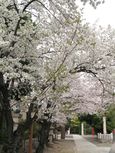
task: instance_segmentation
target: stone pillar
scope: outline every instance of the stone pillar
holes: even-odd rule
[[[104,115],[103,117],[103,134],[107,134],[106,121],[106,117]]]
[[[70,127],[67,132],[68,135],[70,135]]]
[[[53,141],[53,129],[50,129],[49,136],[49,142],[52,143]]]
[[[81,134],[83,137],[84,133],[84,123],[82,121],[81,126]]]

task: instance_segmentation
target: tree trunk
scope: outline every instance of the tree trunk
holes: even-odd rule
[[[36,153],[43,153],[45,140],[45,126],[42,122],[41,127],[41,128],[38,135],[38,144],[39,142],[37,149],[36,148]]]
[[[61,139],[65,139],[65,126],[62,126],[61,129]]]
[[[21,151],[23,148],[23,144],[24,134],[25,130],[29,129],[32,123],[32,120],[28,121],[24,121],[26,122],[20,124],[19,125],[17,129],[13,134],[13,136],[10,144],[5,145],[3,151],[0,153],[23,153]]]
[[[22,128],[19,129],[21,130],[16,130],[18,131],[14,132],[11,142],[9,143],[4,144],[3,148],[1,153],[20,153],[20,149],[22,148],[23,132]]]
[[[2,137],[4,138],[3,141],[3,146],[9,145],[10,145],[13,135],[13,120],[11,111],[10,104],[8,96],[8,90],[7,86],[4,82],[3,74],[0,71],[0,131],[2,131]],[[3,150],[7,150],[5,149],[7,148],[3,147]]]
[[[38,144],[39,142],[37,149],[36,148],[36,153],[43,153],[44,147],[44,146],[48,144],[48,139],[49,135],[50,127],[51,124],[45,120],[41,123],[39,124],[41,124],[41,128],[38,134]]]
[[[46,142],[45,143],[47,147],[48,144],[49,132],[50,132],[51,122],[47,122],[46,127]]]
[[[32,124],[29,129],[29,148],[28,153],[32,153],[32,144],[33,132],[33,124]]]
[[[9,141],[5,141],[3,144],[3,147],[1,153],[23,153],[20,150],[22,149],[23,143],[23,138],[25,130],[29,129],[29,128],[32,124],[32,123],[35,118],[31,118],[31,114],[33,106],[34,105],[30,105],[30,107],[28,111],[27,117],[25,121],[25,122],[19,124],[17,130],[13,132],[13,123],[11,113],[11,109],[10,109],[7,111],[4,112],[6,113],[5,115],[3,110],[3,114],[2,114],[4,118],[3,122],[4,121],[6,121],[6,128],[7,126],[6,130],[7,128],[6,132],[8,140]]]

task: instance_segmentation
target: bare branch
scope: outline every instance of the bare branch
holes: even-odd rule
[[[57,18],[56,18],[54,14],[53,16],[53,14],[43,3],[38,0],[31,0],[31,1],[27,3],[24,7],[22,11],[22,13],[26,11],[26,10],[32,3],[36,1],[37,2],[40,4],[41,4],[41,6],[47,10],[60,24],[64,26],[62,22]],[[14,32],[14,36],[17,36],[17,32],[20,25],[20,23],[22,19],[22,17],[20,17],[16,25]],[[12,41],[14,42],[11,42],[10,47],[15,45],[16,41]],[[16,4],[14,2],[15,8],[18,12],[19,10],[17,8]]]
[[[63,16],[68,23],[68,18],[67,17],[62,11],[59,7],[60,6],[58,6],[51,0],[49,0],[55,7]]]
[[[15,0],[13,0],[13,3],[16,11],[19,15],[19,9],[17,7]]]
[[[26,12],[24,11],[34,2],[38,0],[31,0],[31,1],[27,3],[24,7],[22,12]]]
[[[97,72],[93,72],[92,70],[86,68],[86,66],[82,66],[82,64],[79,64],[79,65],[74,68],[74,69],[69,71],[69,73],[73,74],[74,73],[83,72],[88,73],[95,77],[100,83],[102,87],[103,91],[102,89],[102,104],[103,102],[103,98],[105,90],[104,84],[101,79],[97,76]]]
[[[57,21],[62,25],[63,25],[61,21],[57,18],[56,18],[54,14],[53,16],[53,14],[41,1],[37,0],[32,0],[28,3],[26,3],[28,4],[24,6],[26,7],[24,7],[22,12],[24,12],[30,5],[31,4],[36,1],[37,2],[40,4],[42,4],[40,5],[44,7],[42,8],[45,8]]]

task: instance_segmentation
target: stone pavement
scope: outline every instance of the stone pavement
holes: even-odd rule
[[[109,153],[110,149],[110,147],[103,147],[97,146],[94,144],[88,141],[81,136],[79,135],[70,135],[69,137],[68,135],[66,139],[72,139],[70,140],[74,139],[76,147],[75,148],[75,153]]]
[[[115,142],[114,142],[109,153],[115,153]]]

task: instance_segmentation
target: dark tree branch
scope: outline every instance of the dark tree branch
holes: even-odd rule
[[[17,7],[15,0],[13,0],[14,6],[15,9],[18,14],[19,14],[19,9]]]
[[[88,73],[95,77],[100,83],[103,89],[102,96],[102,104],[103,102],[103,98],[105,90],[104,84],[101,79],[97,76],[97,72],[95,72],[91,70],[86,68],[86,66],[82,66],[82,64],[79,65],[72,70],[71,70],[68,72],[72,74],[82,72]]]
[[[31,1],[27,3],[24,7],[22,12],[26,12],[24,11],[34,2],[38,0],[31,0]]]
[[[37,0],[31,0],[30,2],[25,5],[25,7],[24,7],[22,12],[26,12],[25,11],[30,5],[31,4],[36,1],[37,2],[40,4],[41,4],[41,6],[47,10],[61,25],[63,25],[61,21],[55,17],[56,16],[52,14],[52,13],[41,1]]]
[[[21,16],[17,23],[15,28],[14,35],[15,37],[17,34],[17,33],[20,23],[22,19]]]
[[[26,10],[32,3],[36,1],[37,2],[40,4],[41,4],[41,6],[47,10],[61,25],[63,25],[61,21],[54,16],[56,15],[53,15],[51,11],[41,2],[38,0],[31,0],[31,1],[27,3],[24,7],[22,11],[22,13],[26,11]],[[14,36],[17,36],[17,32],[19,28],[21,20],[24,18],[20,17],[16,25],[14,32]],[[13,47],[15,45],[16,41],[12,41],[10,45],[10,47]],[[18,12],[19,12],[19,11],[15,3],[14,2],[15,8]]]
[[[56,18],[55,14],[54,16],[53,13],[41,2],[37,0],[37,3],[38,1],[41,5],[42,6],[55,18],[63,27],[63,23],[57,18]]]

